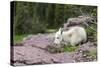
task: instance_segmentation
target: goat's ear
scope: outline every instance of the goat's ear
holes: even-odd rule
[[[59,32],[61,32],[62,35],[63,29],[64,28],[61,28],[60,27]]]
[[[61,29],[63,28],[59,28],[59,31],[63,30]]]
[[[61,35],[63,32],[63,27],[61,30]]]

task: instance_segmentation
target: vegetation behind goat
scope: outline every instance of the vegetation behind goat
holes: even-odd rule
[[[86,6],[80,5],[60,4],[53,4],[43,3],[39,3],[23,2],[14,2],[14,7],[13,5],[14,13],[12,19],[14,19],[13,24],[14,28],[13,30],[15,35],[28,34],[40,33],[44,33],[48,30],[46,29],[58,29],[62,24],[66,23],[69,18],[71,18],[79,16],[84,14],[85,15],[89,15],[93,17],[96,17],[97,15],[97,7],[95,6]]]

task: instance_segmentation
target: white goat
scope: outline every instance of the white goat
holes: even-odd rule
[[[57,33],[56,31],[54,43],[57,44],[59,44],[60,45],[63,41],[65,45],[72,44],[70,45],[74,45],[73,46],[82,42],[86,42],[87,38],[87,35],[85,29],[83,27],[75,26],[77,27],[72,27],[68,30],[67,31],[63,31],[63,29],[61,27]]]

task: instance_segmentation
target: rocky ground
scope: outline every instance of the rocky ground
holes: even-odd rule
[[[68,52],[52,53],[47,50],[48,48],[49,50],[48,46],[52,45],[53,39],[54,41],[53,36],[55,34],[38,34],[36,35],[32,35],[28,36],[21,41],[20,43],[16,43],[13,47],[12,57],[11,59],[11,63],[14,65],[28,65],[41,64],[45,64],[60,63],[72,63],[81,62],[96,61],[97,59],[97,57],[93,55],[93,56],[90,54],[88,53],[93,51],[97,52],[97,49],[96,42],[91,42],[89,41],[85,43],[80,46],[79,47],[78,49],[72,52]]]

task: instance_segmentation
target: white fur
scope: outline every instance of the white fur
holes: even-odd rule
[[[78,44],[82,42],[85,42],[87,39],[87,35],[85,29],[82,27],[77,27],[79,26],[76,27],[72,27],[68,30],[67,31],[63,31],[62,35],[61,33],[62,29],[61,27],[57,33],[56,31],[54,43],[57,44],[61,44],[62,40],[64,43],[64,44],[68,45],[67,44],[75,45]],[[57,39],[58,36],[59,39]]]

